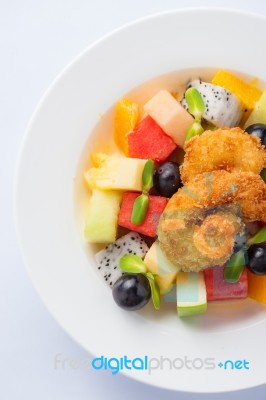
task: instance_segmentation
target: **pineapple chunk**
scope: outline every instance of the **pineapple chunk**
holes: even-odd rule
[[[155,277],[156,280],[160,289],[160,293],[163,294],[169,293],[168,292],[172,289],[174,281],[176,277],[177,273],[172,273],[174,274],[168,274]]]
[[[118,223],[118,216],[120,208],[120,204],[122,199],[122,193],[115,191],[104,191],[93,189],[89,204],[88,212],[85,225],[84,234],[86,240],[93,243],[108,243],[116,241],[116,235]]]
[[[116,155],[108,156],[101,153],[92,154],[92,159],[95,167],[85,172],[85,180],[91,188],[95,188],[105,190],[109,189],[129,191],[142,191],[142,174],[144,166],[147,160],[124,157]]]
[[[100,153],[100,152],[98,153],[92,153],[90,157],[91,159],[91,161],[94,167],[99,168],[105,163],[107,158],[108,158],[108,155],[104,153]]]
[[[180,270],[172,264],[164,255],[161,250],[158,242],[154,242],[144,258],[144,262],[146,266],[148,271],[158,275],[155,278],[159,286],[161,294],[166,294],[171,288],[176,277],[177,273]]]

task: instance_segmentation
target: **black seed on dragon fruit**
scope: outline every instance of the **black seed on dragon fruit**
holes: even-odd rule
[[[241,104],[236,96],[222,87],[208,83],[202,81],[198,79],[196,79],[188,83],[187,87],[195,87],[200,93],[203,98],[205,105],[205,110],[203,116],[204,119],[209,122],[220,128],[225,127],[233,127],[237,126],[241,119],[244,110]],[[187,110],[189,110],[185,98],[181,102],[182,106]]]
[[[118,263],[121,257],[126,254],[133,254],[143,258],[146,254],[149,249],[145,242],[138,233],[134,232],[129,232],[129,233],[116,240],[115,242],[110,244],[96,254],[95,257],[96,262],[98,271],[102,276],[105,282],[111,287],[124,273],[119,267]]]

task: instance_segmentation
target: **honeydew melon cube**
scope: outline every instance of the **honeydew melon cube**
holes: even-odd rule
[[[159,244],[156,240],[152,245],[144,258],[144,262],[146,266],[148,271],[158,275],[155,278],[160,288],[160,292],[163,294],[171,290],[174,281],[179,270],[180,269],[175,266],[165,257],[160,248]]]
[[[250,114],[245,124],[245,128],[253,124],[259,123],[264,124],[266,124],[266,91],[264,91],[259,99],[256,103],[254,107],[254,109]]]
[[[169,135],[178,146],[183,147],[185,140],[186,135],[188,128],[194,123],[194,119],[182,106],[167,90],[160,90],[156,95],[151,98],[148,102],[144,104],[143,108],[145,112],[147,112],[163,130],[167,135]]]
[[[89,203],[88,211],[85,224],[84,233],[85,240],[92,243],[108,243],[116,241],[116,237],[118,222],[118,216],[120,208],[120,204],[122,199],[122,193],[115,191],[104,191],[96,189],[93,189],[91,197]]]
[[[91,188],[95,188],[103,190],[114,190],[137,191],[142,191],[142,174],[146,160],[134,158],[130,158],[116,155],[104,156],[101,152],[101,156],[97,156],[97,153],[93,155],[94,164],[97,165],[96,160],[101,159],[97,166],[87,170],[84,175],[86,181]]]
[[[207,295],[205,281],[203,272],[195,273],[197,272],[179,272],[177,275],[176,284],[177,306],[177,312],[179,317],[185,317],[204,313],[207,309]]]

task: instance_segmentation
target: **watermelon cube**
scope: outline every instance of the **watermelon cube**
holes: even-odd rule
[[[162,212],[163,212],[168,200],[167,198],[159,196],[149,196],[149,203],[146,215],[144,220],[142,224],[138,225],[132,223],[131,218],[133,206],[135,200],[139,195],[138,193],[130,192],[125,192],[123,195],[122,202],[118,219],[118,224],[123,227],[138,232],[147,236],[154,237],[156,236],[156,233],[159,219]]]
[[[128,136],[128,149],[129,157],[136,158],[147,159],[151,159],[158,163],[164,162],[176,148],[176,144],[174,142],[149,115],[142,120]]]
[[[194,119],[178,101],[166,90],[160,90],[156,95],[151,98],[148,102],[144,104],[143,108],[156,122],[164,131],[168,135],[172,138],[177,145],[184,148],[185,137],[188,130],[194,122]]]
[[[248,287],[247,272],[246,267],[244,270],[239,281],[235,283],[231,283],[227,282],[224,278],[224,267],[212,267],[204,270],[204,276],[206,285],[207,293],[207,300],[210,301],[232,299],[237,299],[246,298],[248,294]]]

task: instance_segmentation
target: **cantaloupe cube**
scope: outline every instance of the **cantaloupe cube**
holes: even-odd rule
[[[132,131],[135,127],[139,117],[139,108],[138,104],[126,98],[122,98],[117,102],[115,107],[114,126],[114,138],[115,142],[119,148],[126,155],[128,155],[128,142],[127,137],[128,133]]]
[[[253,299],[262,304],[266,305],[266,275],[256,275],[249,271],[248,272],[248,296]]]
[[[246,108],[250,110],[254,108],[255,103],[257,102],[263,92],[253,84],[247,83],[241,79],[230,72],[225,70],[219,70],[212,79],[212,83],[221,86],[225,88],[229,91],[236,95]]]
[[[108,156],[101,153],[98,157],[96,152],[92,157],[94,165],[98,165],[97,166],[86,171],[84,175],[86,181],[91,188],[95,188],[103,190],[107,190],[111,189],[118,190],[123,190],[142,191],[142,173],[147,160],[135,158],[130,158],[116,155]]]
[[[161,90],[145,104],[144,104],[143,108],[157,123],[163,130],[167,135],[169,135],[178,146],[183,147],[185,141],[185,137],[188,129],[193,123],[194,119],[181,105],[167,90]]]
[[[104,191],[93,189],[91,197],[89,203],[88,211],[86,219],[84,232],[84,236],[86,240],[92,243],[110,243],[116,241],[116,235],[118,223],[118,216],[120,208],[120,204],[122,199],[122,193],[115,191]]]

